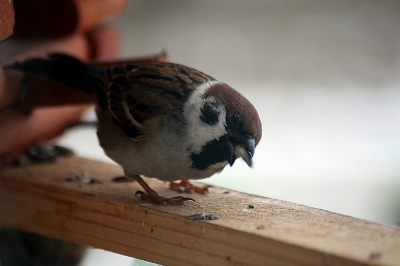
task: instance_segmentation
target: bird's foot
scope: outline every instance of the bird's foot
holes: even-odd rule
[[[197,202],[193,199],[180,196],[170,198],[166,198],[160,195],[154,191],[147,193],[141,191],[137,191],[134,196],[140,195],[141,199],[144,200],[157,204],[162,205],[182,205],[187,201],[192,201]]]
[[[180,182],[170,182],[170,188],[174,190],[176,190],[180,192],[193,193],[193,192],[201,194],[207,194],[208,192],[208,188],[213,187],[211,186],[201,186],[203,187],[193,185],[192,183],[187,180],[183,180]]]
[[[133,179],[137,181],[144,189],[147,192],[138,191],[134,194],[136,195],[140,195],[141,199],[144,200],[157,204],[162,205],[182,205],[187,201],[192,201],[196,202],[195,200],[191,198],[187,198],[180,196],[170,198],[166,198],[160,195],[155,191],[149,187],[147,183],[139,176],[141,175],[133,175],[131,174],[127,171],[125,171],[125,176],[129,179]]]

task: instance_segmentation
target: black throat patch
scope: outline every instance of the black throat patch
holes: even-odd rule
[[[232,159],[233,155],[233,148],[228,141],[228,136],[224,135],[219,139],[215,139],[209,142],[205,145],[200,153],[191,153],[192,164],[192,168],[201,171],[205,170],[211,166],[218,163],[228,161],[228,162]]]

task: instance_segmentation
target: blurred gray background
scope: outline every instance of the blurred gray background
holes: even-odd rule
[[[400,1],[279,1],[195,1],[173,0],[166,1],[142,0],[131,1],[125,12],[120,16],[111,20],[110,24],[119,27],[123,38],[122,56],[137,56],[155,53],[165,49],[170,54],[170,61],[184,64],[198,69],[234,87],[247,97],[259,111],[263,126],[263,138],[256,151],[254,169],[250,169],[241,161],[204,182],[232,189],[284,200],[391,225],[398,225],[400,221]],[[98,145],[93,130],[69,131],[59,142],[74,148],[82,155],[107,161]]]

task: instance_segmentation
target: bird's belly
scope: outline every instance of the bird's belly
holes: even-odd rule
[[[215,173],[221,171],[227,164],[227,162],[219,163],[203,171],[199,171],[191,167],[191,165],[188,161],[187,157],[171,152],[167,154],[156,151],[152,151],[152,148],[125,147],[123,151],[119,149],[104,149],[107,155],[126,170],[134,174],[138,174],[159,179],[165,181],[196,179],[201,179],[209,177]]]
[[[161,135],[153,136],[150,135],[144,140],[135,141],[126,136],[123,132],[101,113],[98,113],[99,123],[97,132],[100,144],[107,156],[123,167],[127,171],[133,174],[137,174],[155,178],[166,181],[196,179],[201,179],[209,177],[215,173],[221,171],[228,163],[227,161],[215,164],[204,170],[200,171],[192,167],[192,163],[186,146],[183,144],[179,146],[182,142],[178,139],[173,140],[174,135],[170,135],[159,137]]]

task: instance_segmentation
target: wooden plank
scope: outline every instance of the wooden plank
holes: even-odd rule
[[[189,202],[183,206],[157,206],[143,201],[133,195],[140,187],[135,183],[117,183],[110,181],[115,177],[122,174],[122,170],[117,166],[72,156],[61,159],[54,164],[30,165],[0,170],[0,224],[72,242],[89,245],[134,257],[167,265],[381,265],[400,265],[400,229],[287,202],[240,193],[220,188],[213,188],[208,195],[191,195],[198,203]],[[172,196],[178,192],[169,190],[167,184],[153,179],[148,179],[149,184],[163,195]],[[192,221],[185,217],[200,213],[214,214],[220,220],[208,221]],[[75,176],[85,174],[101,182],[88,183],[67,181]]]

